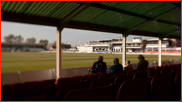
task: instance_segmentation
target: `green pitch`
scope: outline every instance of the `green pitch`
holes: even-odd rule
[[[40,70],[45,69],[49,69],[56,68],[56,53],[49,53],[31,52],[13,52],[15,53],[7,52],[2,52],[1,55],[1,73],[11,72],[20,71]],[[113,59],[115,58],[119,58],[120,60],[120,64],[122,61],[122,55],[120,54],[93,54],[85,53],[87,54],[79,53],[62,53],[62,68],[68,68],[79,67],[90,66],[92,65],[94,61],[96,61],[98,56],[101,55],[105,56],[104,57],[104,62],[108,63],[106,64],[109,65],[113,65]],[[127,53],[126,58],[126,60],[130,60],[132,64],[133,63],[137,63],[138,61],[137,56],[139,55],[128,55]],[[159,60],[157,55],[144,55],[147,61],[148,60],[150,62]],[[164,60],[181,59],[181,56],[171,56],[163,55],[162,58],[163,62]]]

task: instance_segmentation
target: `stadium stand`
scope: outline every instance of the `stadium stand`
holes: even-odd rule
[[[111,101],[112,99],[112,92],[113,84],[111,84],[106,86],[89,89],[75,90],[69,92],[64,98],[63,100],[66,101],[87,101],[85,100],[94,101]]]
[[[128,75],[120,75],[116,77],[114,82],[115,88],[115,92],[118,92],[119,87],[120,87],[123,82],[128,80],[132,80],[133,76],[132,74]]]
[[[46,94],[45,94],[43,95],[42,95],[35,97],[27,99],[25,100],[30,101],[44,101],[51,100],[51,98],[50,100]]]
[[[173,100],[177,100],[176,101],[181,99],[181,74],[179,71],[175,76],[174,80],[173,93]]]
[[[163,73],[170,73],[171,72],[171,68],[166,68],[162,69],[160,73],[162,74]]]
[[[97,73],[93,74],[98,78],[100,77],[100,75],[104,74],[102,73]]]
[[[91,74],[92,75],[87,75],[83,76],[83,78],[79,81],[83,81],[87,80],[89,83],[90,86],[92,82],[92,81],[97,78],[95,75]]]
[[[11,85],[6,85],[1,87],[1,90],[2,100],[5,99],[3,100],[9,101],[13,100],[14,96],[16,95],[19,90],[21,90],[25,89],[25,88],[24,84],[9,84]]]
[[[84,76],[74,76],[71,78],[75,79],[79,82],[83,77]]]
[[[64,83],[71,82],[77,82],[77,79],[73,78],[59,78],[56,85],[56,89],[60,89],[58,88],[64,84]]]
[[[105,78],[97,79],[93,80],[92,85],[91,83],[91,88],[100,87],[108,85],[112,83],[113,83],[113,81],[114,77],[109,77],[111,78]]]
[[[29,89],[19,90],[16,95],[15,95],[13,100],[18,101],[25,101],[23,100],[27,101],[27,99],[29,99],[40,96],[41,95],[47,95],[47,98],[48,96],[51,100],[52,99],[55,92],[54,87],[50,86],[46,87],[39,88]]]
[[[156,74],[160,74],[160,70],[154,70],[156,69],[152,70],[149,71],[147,76],[150,77],[152,77],[156,75]]]
[[[101,75],[100,74],[99,79],[105,78],[109,78],[113,76],[113,74],[111,73],[105,73]]]
[[[148,100],[148,92],[150,79],[148,78],[144,79],[134,80],[126,81],[121,85],[116,98],[117,101],[137,101],[141,100],[139,101],[144,101]]]
[[[147,78],[147,72],[138,72],[134,74],[133,79],[134,81],[136,79]]]
[[[120,75],[126,75],[127,73],[127,71],[124,71],[116,73],[114,75],[115,78]]]
[[[163,74],[158,74],[153,77],[151,81],[151,96],[150,94],[151,98],[149,99],[156,101],[154,100],[161,101],[165,101],[170,100],[172,99],[171,95],[172,97],[172,91],[173,73],[167,73]]]
[[[133,74],[133,75],[139,71],[137,70],[129,70],[127,73],[127,75]]]
[[[161,101],[172,100],[177,101],[181,100],[181,64],[177,64],[175,65],[171,65],[153,68],[149,68],[145,71],[137,70],[120,72],[113,75],[104,73],[100,74],[99,73],[95,74],[91,74],[82,76],[76,76],[65,78],[60,78],[55,84],[55,80],[49,80],[29,82],[18,84],[14,84],[6,85],[2,86],[1,95],[3,101],[13,101],[11,100],[18,101],[52,101],[71,100],[75,100],[79,101],[84,100],[88,101],[93,100],[102,101],[106,100],[110,101],[117,100],[141,101],[145,100],[150,101]]]
[[[63,98],[66,94],[67,93],[72,90],[79,89],[88,89],[89,88],[88,81],[83,81],[81,82],[73,82],[65,83],[61,86],[59,90],[56,94],[56,96],[58,100],[62,100]]]
[[[36,89],[45,87],[49,87],[50,86],[55,87],[55,79],[50,80],[38,81],[31,82],[28,82],[24,83],[26,89]]]

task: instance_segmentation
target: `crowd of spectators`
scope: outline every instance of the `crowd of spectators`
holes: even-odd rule
[[[124,66],[124,67],[123,69],[123,65],[119,63],[119,59],[118,58],[114,58],[113,63],[115,64],[111,66],[107,69],[107,67],[106,62],[103,62],[104,57],[103,56],[99,56],[98,59],[98,61],[94,62],[91,68],[91,72],[94,73],[112,73],[114,74],[118,72],[122,72],[124,70],[129,70],[133,69],[131,65],[130,64],[130,60],[127,60]],[[138,58],[139,61],[136,67],[136,69],[147,69],[149,64],[147,60],[144,59],[146,58],[142,55],[139,55]]]

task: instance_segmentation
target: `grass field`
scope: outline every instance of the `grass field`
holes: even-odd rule
[[[45,69],[49,69],[56,68],[56,53],[49,53],[31,52],[17,52],[13,53],[9,52],[2,52],[1,55],[1,73],[11,72],[20,71],[40,70]],[[122,61],[122,55],[120,54],[94,54],[72,53],[62,53],[62,68],[82,67],[86,66],[90,66],[92,65],[94,61],[96,61],[98,56],[101,55],[105,56],[104,57],[104,62],[106,62],[108,66],[109,65],[113,65],[113,59],[117,57],[118,58],[120,59],[120,64]],[[130,60],[132,64],[133,63],[137,63],[138,61],[137,56],[139,55],[128,55],[127,53],[126,58],[126,60]],[[150,62],[154,61],[158,61],[158,56],[156,55],[144,55],[147,61],[148,60]],[[162,60],[165,61],[163,60],[181,59],[181,56],[172,56],[162,55]]]

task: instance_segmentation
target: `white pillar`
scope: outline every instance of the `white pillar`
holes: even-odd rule
[[[161,55],[162,48],[161,50],[162,44],[162,40],[163,39],[159,38],[158,43],[158,66],[159,66],[163,65],[160,63],[162,62],[161,57],[162,53]]]
[[[122,39],[122,65],[124,66],[125,65],[126,55],[126,34],[123,34]]]
[[[61,31],[59,30],[57,30],[57,36],[56,49],[56,80],[60,78],[61,76]]]

